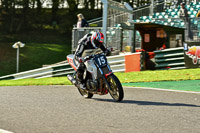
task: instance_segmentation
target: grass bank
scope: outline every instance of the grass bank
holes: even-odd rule
[[[200,79],[200,68],[196,68],[198,69],[190,69],[172,70],[165,70],[147,71],[136,72],[124,73],[116,73],[116,76],[118,76],[122,83],[137,82],[147,82],[164,81],[172,81],[189,80],[195,80]]]
[[[42,65],[54,64],[55,63],[66,60],[66,55],[70,53],[71,45],[62,43],[25,43],[25,47],[20,49],[19,64],[19,70],[20,72],[34,69],[42,67]],[[0,76],[16,73],[16,49],[12,48],[13,43],[0,43]]]
[[[0,39],[0,76],[4,76],[10,74],[16,73],[16,54],[17,50],[11,47],[16,42],[20,41],[25,44],[25,48],[20,48],[19,63],[19,71],[21,72],[34,69],[39,68],[43,65],[53,64],[61,61],[66,60],[66,55],[70,53],[71,53],[71,41],[70,36],[72,35],[62,34],[57,31],[53,30],[44,30],[40,31],[30,31],[25,33],[15,34],[6,34],[0,33],[1,38]]]
[[[131,83],[146,82],[165,81],[173,81],[192,80],[196,80],[200,79],[200,68],[196,68],[198,69],[191,69],[173,70],[168,70],[150,71],[145,71],[135,72],[125,73],[121,72],[115,73],[122,83]],[[0,86],[20,86],[39,85],[70,85],[72,84],[68,81],[67,77],[52,77],[50,78],[34,79],[30,79],[12,80],[8,80],[0,81]]]

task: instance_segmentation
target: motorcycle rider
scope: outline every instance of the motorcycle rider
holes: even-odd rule
[[[85,89],[85,84],[83,80],[83,75],[85,68],[84,61],[85,61],[87,57],[83,58],[82,55],[84,51],[84,50],[89,49],[95,49],[100,48],[106,55],[110,53],[110,51],[106,48],[105,47],[103,43],[104,43],[104,37],[103,33],[99,32],[100,31],[96,31],[91,34],[90,33],[85,35],[84,37],[79,40],[77,49],[75,51],[75,61],[76,59],[79,63],[78,62],[77,72],[78,82],[81,88],[84,89]]]

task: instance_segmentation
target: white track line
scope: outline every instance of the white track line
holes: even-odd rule
[[[200,92],[188,91],[172,90],[170,89],[165,89],[155,88],[141,87],[132,87],[122,86],[128,88],[133,88],[146,89],[153,90],[166,91],[178,92],[187,93],[191,93],[200,94]]]
[[[124,86],[122,87],[129,88],[134,88],[145,89],[149,90],[147,89],[151,90],[155,90],[166,91],[178,92],[187,93],[200,94],[200,92],[188,91],[183,91],[177,90],[167,89],[155,88],[141,87],[132,87],[128,86]],[[65,85],[68,86],[75,86],[73,85]]]
[[[0,128],[0,133],[14,133],[9,131],[8,131],[1,129]]]

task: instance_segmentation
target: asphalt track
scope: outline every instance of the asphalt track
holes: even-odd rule
[[[80,95],[75,87],[71,86],[8,86],[6,87],[0,87],[0,129],[8,130],[15,133],[190,133],[188,132],[198,133],[200,128],[200,93],[192,93],[146,89],[128,87],[124,87],[125,96],[123,101],[119,103],[113,102],[112,98],[108,95],[101,96],[96,95],[91,99],[85,99]]]
[[[123,83],[124,86],[134,86],[141,87],[156,88],[167,89],[174,90],[189,91],[200,92],[200,80],[184,80],[182,81],[170,81],[154,82],[149,82],[133,83]]]

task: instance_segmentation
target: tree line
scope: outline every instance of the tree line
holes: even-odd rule
[[[76,14],[80,12],[84,12],[82,13],[87,16],[88,19],[92,19],[96,17],[98,17],[102,15],[102,10],[103,6],[102,5],[101,0],[0,0],[0,30],[4,32],[13,33],[18,33],[23,31],[32,30],[53,28],[54,29],[64,29],[68,26],[72,27],[73,24],[77,22]],[[136,5],[138,6],[149,2],[149,0],[114,0],[112,1],[123,2],[127,2],[131,5]]]

